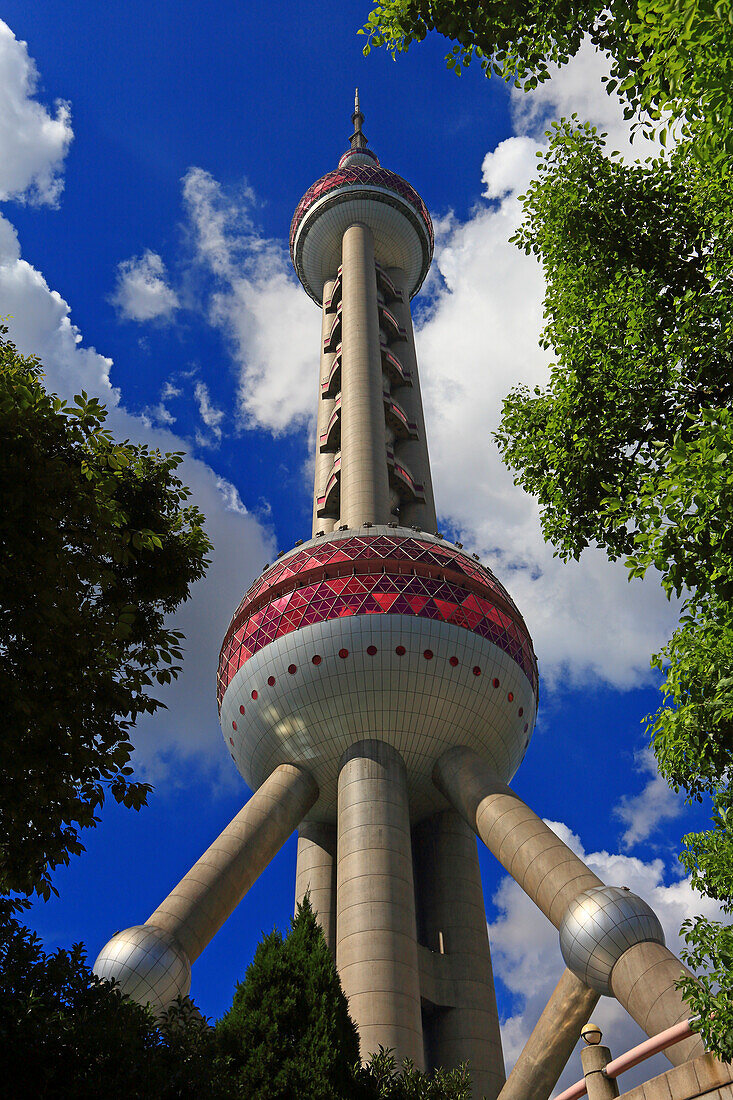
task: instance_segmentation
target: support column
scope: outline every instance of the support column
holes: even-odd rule
[[[336,828],[332,825],[315,822],[308,822],[301,826],[298,835],[298,845],[296,871],[295,902],[296,909],[308,892],[311,905],[323,930],[327,945],[334,956],[336,948],[336,909],[335,884]]]
[[[465,748],[454,748],[445,753],[434,767],[433,778],[437,787],[477,833],[507,871],[555,926],[559,928],[567,908],[581,893],[604,884],[505,783],[499,780],[477,753]],[[679,991],[674,988],[674,979],[690,973],[663,944],[640,943],[630,947],[616,962],[611,973],[612,993],[647,1033],[653,1035],[684,1018],[688,1011]],[[697,1036],[697,1046],[670,1047],[665,1053],[675,1065],[703,1051]]]
[[[337,966],[352,1017],[359,1028],[362,1057],[366,1058],[381,1045],[394,1050],[398,1063],[409,1057],[420,1070],[424,1068],[412,858],[405,763],[397,751],[382,741],[366,740],[351,746],[342,761],[338,787]]]
[[[499,1100],[548,1100],[580,1037],[581,1030],[588,1021],[600,995],[586,985],[566,968],[517,1060],[499,1096]]]
[[[501,1040],[475,835],[456,812],[445,810],[418,825],[413,832],[413,843],[420,943],[439,954],[453,991],[452,1007],[439,1007],[425,1019],[426,1058],[430,1067],[454,1068],[464,1061],[469,1063],[473,1096],[495,1100],[505,1080]]]
[[[403,301],[390,306],[407,335],[404,343],[400,344],[396,350],[404,366],[411,373],[412,387],[399,387],[396,397],[410,420],[417,425],[418,439],[400,441],[398,453],[409,469],[415,480],[423,485],[425,500],[402,504],[400,522],[405,526],[415,525],[426,531],[436,532],[437,524],[426,432],[407,280],[403,270],[391,267],[387,273],[397,289],[402,291]]]
[[[314,536],[318,531],[331,532],[337,522],[332,518],[318,517],[317,513],[318,505],[317,500],[319,493],[323,491],[334,460],[334,453],[320,453],[320,436],[325,431],[335,406],[335,398],[322,399],[322,383],[328,378],[335,356],[335,352],[324,352],[323,346],[332,326],[336,313],[326,313],[326,304],[333,292],[335,277],[324,282],[323,298],[320,364],[317,400],[317,416],[315,450],[314,500],[312,532]]]
[[[269,776],[239,813],[155,911],[146,923],[171,934],[184,949],[191,963],[197,958],[318,798],[318,787],[310,773],[297,765],[281,764]]]
[[[690,1008],[675,987],[675,982],[683,975],[691,973],[663,944],[644,942],[629,948],[614,966],[611,975],[612,993],[648,1035],[653,1036],[689,1017]],[[677,1066],[704,1053],[701,1037],[695,1034],[663,1052]]]
[[[581,1052],[581,1060],[586,1085],[588,1100],[613,1100],[619,1096],[619,1090],[616,1080],[605,1077],[603,1071],[612,1059],[609,1048],[605,1046],[586,1046]]]
[[[359,528],[364,522],[387,523],[391,519],[387,462],[376,278],[373,240],[370,228],[356,223],[344,232],[342,247],[342,378],[341,437],[341,524]]]

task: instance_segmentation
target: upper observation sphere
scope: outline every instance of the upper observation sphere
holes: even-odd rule
[[[367,148],[367,140],[361,130],[362,119],[357,90],[353,120],[355,129],[350,140],[350,147],[340,160],[338,167],[312,184],[299,202],[292,220],[290,232],[291,258],[300,281],[311,298],[321,306],[324,281],[336,275],[341,263],[341,245],[344,232],[355,223],[366,224],[373,233],[376,261],[386,268],[399,268],[406,274],[410,297],[417,293],[427,274],[433,256],[434,240],[432,221],[423,200],[409,183],[397,174],[382,167],[376,155]]]

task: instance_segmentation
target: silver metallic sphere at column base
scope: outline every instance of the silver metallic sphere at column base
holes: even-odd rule
[[[185,951],[169,933],[152,925],[133,926],[114,935],[101,951],[93,966],[94,973],[101,978],[114,979],[119,983],[122,993],[140,1004],[148,1004],[156,1015],[166,1010],[178,997],[188,995],[191,983],[191,965]]]
[[[601,994],[611,996],[611,973],[615,964],[630,947],[645,942],[665,943],[663,929],[656,915],[647,903],[627,889],[613,886],[600,886],[586,891],[578,896],[569,906],[560,925],[560,944],[563,957],[568,968],[587,985]]]

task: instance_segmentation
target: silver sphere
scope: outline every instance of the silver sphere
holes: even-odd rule
[[[94,973],[100,978],[115,979],[121,987],[121,992],[143,1006],[148,1004],[157,1015],[166,1010],[179,995],[184,996],[189,993],[191,981],[191,965],[184,950],[170,933],[151,925],[137,925],[115,934],[100,952],[93,966]]]
[[[590,889],[579,895],[568,907],[560,926],[560,946],[565,963],[571,971],[591,988],[604,995],[612,995],[610,979],[614,965],[630,947],[643,942],[665,943],[663,929],[656,915],[646,902],[626,889],[612,886],[603,886]]]

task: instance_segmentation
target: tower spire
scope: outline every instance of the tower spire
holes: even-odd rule
[[[368,143],[366,138],[361,129],[364,117],[360,109],[358,86],[355,90],[355,97],[354,112],[352,115],[352,122],[354,126],[354,131],[350,139],[350,143],[351,149],[355,151],[365,149]]]

